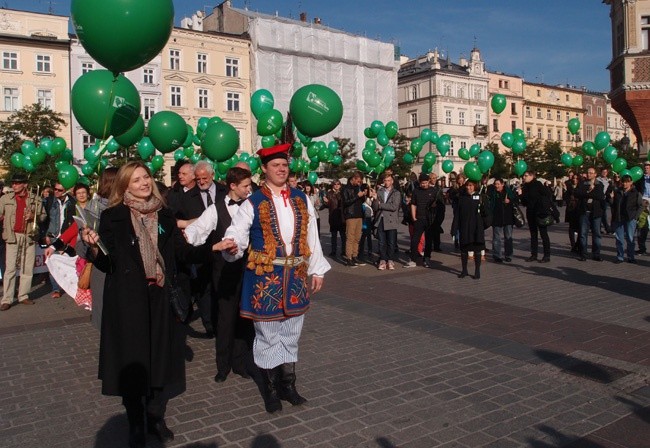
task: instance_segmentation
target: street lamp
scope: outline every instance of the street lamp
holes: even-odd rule
[[[623,150],[623,151],[627,151],[628,147],[629,147],[630,141],[629,137],[627,135],[627,131],[629,127],[625,121],[622,121],[623,133],[624,134],[620,141],[621,146]]]

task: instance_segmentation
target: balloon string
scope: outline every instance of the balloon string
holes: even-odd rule
[[[104,129],[102,135],[102,139],[105,139],[108,130],[109,122],[109,117],[111,108],[115,98],[115,92],[114,94],[115,86],[115,85],[117,81],[117,76],[114,76],[113,82],[112,82],[111,86],[111,90],[109,96],[109,101],[107,110],[105,116],[105,120]]]

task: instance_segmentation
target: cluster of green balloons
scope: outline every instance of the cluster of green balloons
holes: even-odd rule
[[[372,173],[381,174],[386,168],[390,167],[396,156],[395,148],[391,144],[391,140],[396,136],[399,131],[399,127],[395,121],[390,121],[385,124],[379,120],[374,120],[364,131],[364,135],[368,138],[362,152],[362,160],[358,160],[356,165],[358,169],[364,173]]]
[[[426,128],[421,131],[420,136],[412,140],[410,144],[410,152],[406,153],[403,157],[404,162],[411,165],[419,155],[425,144],[430,143],[434,146],[441,157],[445,157],[451,149],[451,136],[448,134],[439,135],[430,129]],[[436,161],[437,157],[433,151],[429,151],[423,158],[422,172],[426,174],[431,172]],[[442,170],[446,173],[450,173],[454,168],[454,163],[450,160],[446,160],[442,162]]]
[[[512,150],[513,154],[518,155],[523,154],[527,146],[526,142],[526,138],[525,134],[523,130],[516,128],[518,129],[514,129],[512,133],[508,132],[502,133],[500,139],[502,144],[506,147]]]
[[[27,140],[22,143],[20,152],[16,152],[11,155],[10,160],[11,165],[18,169],[22,169],[29,173],[34,172],[38,166],[45,162],[47,156],[56,157],[54,164],[58,172],[58,178],[60,183],[66,188],[70,188],[76,184],[79,179],[79,174],[76,168],[71,165],[73,158],[72,150],[68,149],[65,140],[59,136],[53,139],[49,138],[42,138],[37,146],[32,140]]]

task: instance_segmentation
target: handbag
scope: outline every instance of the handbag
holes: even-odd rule
[[[550,214],[549,214],[545,216],[537,216],[536,218],[536,222],[539,227],[547,227],[553,224],[554,220],[554,217]]]
[[[522,228],[525,224],[525,219],[524,215],[522,211],[518,205],[514,205],[512,209],[513,213],[513,219],[514,225],[518,228]]]

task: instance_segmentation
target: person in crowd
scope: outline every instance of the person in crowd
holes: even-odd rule
[[[49,245],[71,226],[75,223],[73,217],[76,212],[75,206],[76,202],[73,196],[66,191],[62,184],[57,182],[54,186],[54,197],[49,214],[50,220],[46,239],[46,243]],[[52,290],[51,297],[56,299],[61,297],[61,288],[52,275],[49,275]]]
[[[412,215],[410,210],[410,206],[412,198],[412,194],[413,193],[409,192],[404,194],[404,198],[401,204],[402,214],[403,218],[402,220],[402,224],[407,226],[409,235],[409,242],[413,237],[414,227],[414,223]]]
[[[290,188],[299,189],[301,189],[302,185],[299,185],[297,173],[290,172],[288,178],[288,184]]]
[[[362,222],[362,229],[358,251],[358,259],[373,263],[373,244],[372,240],[373,236],[373,227],[374,215],[372,207],[372,201],[371,196],[375,194],[375,190],[370,187],[366,184],[362,184],[361,189],[368,189],[368,195],[362,203],[362,211],[363,215]],[[367,250],[364,256],[364,245],[367,249]]]
[[[359,243],[361,238],[363,219],[363,213],[362,204],[368,195],[368,188],[362,188],[362,176],[361,172],[357,171],[348,179],[347,185],[343,189],[343,216],[345,220],[346,236],[346,261],[348,266],[353,267],[364,266],[366,263],[359,260]]]
[[[605,193],[603,184],[596,181],[596,168],[590,167],[587,171],[587,180],[580,183],[576,189],[574,194],[579,201],[580,225],[580,236],[581,252],[578,259],[581,261],[586,261],[588,236],[590,228],[592,235],[592,259],[595,261],[603,261],[600,255],[601,247],[601,222],[603,215],[603,203],[605,200]]]
[[[305,312],[309,309],[310,297],[322,288],[325,273],[331,268],[323,255],[317,232],[315,210],[304,193],[287,185],[288,169],[288,152],[291,142],[258,151],[266,181],[261,189],[249,197],[241,206],[223,238],[233,240],[236,247],[223,255],[225,259],[232,262],[244,256],[244,252],[248,250],[248,259],[244,274],[240,316],[253,320],[255,331],[253,350],[254,361],[261,371],[264,379],[264,399],[266,411],[270,413],[283,409],[281,400],[285,400],[295,406],[307,402],[296,390],[296,372],[295,365],[298,359],[298,350]]]
[[[538,237],[541,237],[543,248],[543,256],[540,262],[545,263],[550,261],[550,242],[547,226],[540,226],[537,221],[538,217],[549,216],[552,205],[552,198],[551,191],[536,179],[536,175],[533,171],[527,170],[523,176],[523,185],[519,195],[522,203],[526,208],[526,217],[529,227],[531,242],[531,256],[524,260],[528,262],[536,261],[538,257]]]
[[[452,186],[448,191],[448,195],[452,208],[453,216],[451,228],[451,233],[455,248],[458,248],[458,236],[457,213],[458,201],[461,193],[464,188],[464,184],[468,178],[464,174],[460,173],[455,177],[455,182]]]
[[[492,212],[492,228],[493,232],[492,245],[492,254],[493,260],[497,263],[510,262],[513,254],[513,209],[517,201],[517,197],[505,184],[504,180],[500,178],[496,178],[493,183],[494,188],[490,189]],[[501,255],[502,241],[504,249],[502,259]]]
[[[168,202],[169,207],[179,219],[183,219],[184,213],[183,205],[190,191],[194,189],[196,183],[193,164],[187,159],[181,159],[176,165],[177,181],[172,188],[168,197],[169,201]]]
[[[222,255],[217,252],[213,265],[213,282],[215,291],[212,321],[216,323],[216,334],[215,343],[217,372],[213,380],[218,383],[224,382],[231,371],[245,378],[251,378],[247,372],[254,335],[254,328],[251,320],[239,317],[239,307],[244,269],[246,262],[246,256],[234,263],[226,263]],[[215,241],[221,241],[241,205],[251,193],[252,189],[251,171],[242,168],[234,167],[227,171],[226,182],[229,190],[226,195],[218,196],[215,204],[207,208],[199,218],[185,228],[184,233],[189,243],[195,246],[203,245],[213,232]]]
[[[644,174],[640,179],[636,181],[635,186],[635,190],[642,194],[642,198],[650,201],[650,160],[644,162],[643,165]]]
[[[410,245],[410,261],[404,266],[408,268],[419,266],[427,266],[429,265],[432,248],[436,206],[436,194],[440,191],[430,187],[428,174],[422,173],[419,177],[419,188],[415,189],[411,200],[410,209],[411,216],[414,222],[414,230]],[[425,243],[423,256],[420,257],[418,249],[419,242],[424,233]]]
[[[383,176],[383,184],[376,192],[372,192],[372,208],[375,216],[374,221],[377,231],[377,235],[379,243],[379,259],[378,270],[394,270],[397,245],[397,231],[399,223],[399,210],[402,202],[401,198],[401,194],[394,186],[394,177],[389,174]]]
[[[564,203],[565,186],[561,179],[557,179],[554,187],[553,192],[554,199],[556,202],[557,207],[562,207]]]
[[[477,191],[477,184],[473,181],[466,181],[465,188],[460,194],[458,201],[458,209],[457,213],[459,234],[459,245],[461,253],[461,272],[458,277],[463,278],[468,276],[468,260],[470,251],[477,253],[485,249],[485,244],[483,220],[480,212],[481,200],[480,196]],[[480,279],[481,257],[477,255],[474,259],[475,269],[473,279]]]
[[[615,234],[617,255],[615,263],[619,263],[625,261],[625,253],[627,253],[627,261],[630,263],[636,263],[635,256],[635,238],[637,222],[643,209],[642,198],[641,193],[637,192],[633,184],[631,176],[626,174],[621,177],[621,187],[615,188],[613,192],[609,195],[608,200],[611,204],[612,218],[612,226]]]
[[[309,181],[303,182],[303,190],[312,203],[312,204],[317,212],[316,217],[317,215],[317,227],[320,236],[320,217],[318,212],[321,208],[322,204],[318,193],[313,185]]]
[[[112,396],[121,396],[129,423],[129,447],[145,447],[145,415],[147,433],[155,435],[162,443],[173,440],[174,435],[164,421],[169,387],[184,378],[183,354],[174,352],[181,347],[173,342],[178,325],[170,307],[167,287],[173,276],[175,257],[189,261],[199,261],[209,257],[213,250],[224,250],[231,247],[231,241],[195,248],[186,243],[177,227],[172,212],[166,207],[149,170],[141,160],[125,163],[117,172],[110,198],[110,207],[102,213],[98,233],[87,227],[82,230],[82,237],[90,248],[89,253],[94,267],[106,273],[99,359],[99,377],[102,382],[102,394]],[[105,254],[98,246],[100,239],[107,250]]]
[[[345,221],[343,217],[341,186],[341,182],[336,180],[332,183],[332,187],[327,193],[324,199],[324,203],[328,209],[328,220],[331,236],[331,250],[329,256],[335,258],[337,255],[338,236],[340,236],[341,242],[342,255],[345,255],[346,245]]]
[[[429,186],[434,190],[435,204],[435,208],[432,237],[433,239],[433,252],[441,252],[441,234],[443,233],[442,224],[445,218],[446,209],[443,191],[436,173],[429,173]]]
[[[617,186],[609,179],[609,170],[606,168],[602,168],[600,174],[596,179],[596,181],[602,184],[605,195],[605,197],[609,197]],[[610,235],[610,234],[614,233],[612,226],[612,221],[611,210],[609,201],[606,200],[602,202],[603,208],[603,214],[602,218],[601,225],[606,234]]]
[[[568,224],[568,230],[569,240],[571,247],[571,252],[578,254],[581,253],[580,246],[580,221],[579,202],[574,193],[580,182],[580,177],[574,174],[571,178],[566,190],[565,199],[566,206],[565,213],[565,220]]]
[[[650,201],[646,199],[642,199],[642,210],[638,219],[637,227],[638,231],[638,242],[639,248],[636,252],[636,255],[647,255],[646,244],[650,223],[648,218],[650,210]]]
[[[16,299],[16,272],[20,271],[20,277],[17,297],[18,303],[29,305],[36,303],[28,297],[32,284],[35,256],[35,240],[38,236],[38,223],[46,220],[46,214],[40,197],[36,197],[28,188],[28,181],[26,176],[22,174],[13,174],[11,181],[13,191],[0,197],[0,218],[3,224],[2,238],[5,242],[5,272],[3,272],[3,296],[0,302],[0,311],[6,311],[10,309]]]

